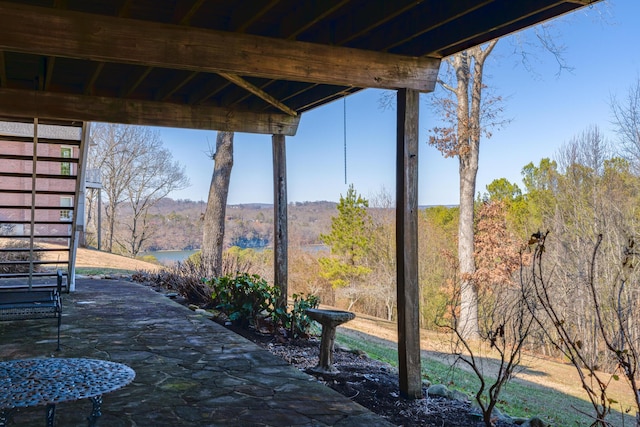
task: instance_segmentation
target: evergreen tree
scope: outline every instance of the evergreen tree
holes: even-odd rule
[[[343,293],[350,299],[350,309],[361,296],[357,285],[372,271],[367,265],[367,254],[372,244],[372,235],[371,231],[372,223],[371,217],[367,211],[368,201],[356,192],[352,184],[350,185],[346,195],[340,197],[340,201],[337,207],[339,215],[332,217],[331,232],[320,236],[322,241],[331,248],[331,256],[320,258],[321,276],[329,281],[335,289],[343,289]]]

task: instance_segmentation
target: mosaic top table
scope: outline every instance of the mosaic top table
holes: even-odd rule
[[[18,408],[46,405],[46,427],[54,427],[55,404],[87,398],[93,402],[92,412],[88,418],[88,426],[93,427],[101,415],[102,395],[125,386],[135,378],[135,372],[129,367],[123,364],[101,360],[78,358],[48,358],[44,359],[24,359],[0,362],[0,427],[6,426],[13,411]]]

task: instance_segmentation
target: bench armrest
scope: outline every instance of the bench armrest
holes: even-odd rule
[[[62,291],[62,281],[63,275],[61,270],[57,270],[57,291],[58,295],[61,295]]]

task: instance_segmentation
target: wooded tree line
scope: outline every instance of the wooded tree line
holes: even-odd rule
[[[419,222],[421,304],[423,326],[434,329],[446,322],[452,301],[459,305],[460,283],[470,279],[478,288],[481,337],[488,335],[488,317],[500,315],[496,302],[520,295],[526,276],[521,277],[521,267],[527,268],[531,261],[532,247],[538,234],[548,232],[544,255],[549,297],[556,305],[559,317],[566,321],[593,366],[612,368],[616,362],[607,355],[597,317],[602,316],[610,333],[614,334],[616,319],[622,315],[629,326],[630,339],[638,344],[640,335],[640,289],[629,247],[640,230],[640,90],[637,82],[626,100],[612,103],[619,138],[608,142],[596,125],[578,133],[559,150],[554,157],[525,165],[522,170],[524,188],[503,178],[494,181],[475,199],[475,272],[469,277],[461,276],[457,255],[459,208],[431,207],[420,212]],[[307,275],[298,273],[300,260],[294,258],[290,263],[296,271],[290,278],[293,292],[308,291],[321,295],[323,302],[385,318],[395,316],[395,265],[394,216],[389,194],[366,200],[352,186],[341,199],[331,229],[322,239],[333,251],[318,258],[316,267],[307,259]],[[549,336],[534,328],[525,345],[531,350],[548,355],[558,354]],[[589,286],[591,264],[595,266],[593,281],[602,312],[595,311],[593,289]],[[601,234],[602,238],[596,260],[592,259],[594,248]],[[551,332],[554,325],[544,325]]]

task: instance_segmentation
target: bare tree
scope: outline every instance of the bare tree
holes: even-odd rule
[[[172,154],[166,149],[162,147],[162,142],[157,138],[146,140],[146,144],[140,147],[135,161],[136,167],[135,173],[125,191],[128,205],[131,211],[131,217],[126,225],[128,232],[124,237],[124,246],[128,254],[135,257],[141,252],[145,243],[153,232],[148,221],[148,212],[151,207],[174,190],[183,189],[189,185],[189,181],[185,174],[184,167],[172,160]]]
[[[638,77],[635,82],[629,89],[626,97],[623,101],[619,101],[614,95],[611,100],[611,108],[614,118],[614,123],[619,138],[622,156],[629,160],[634,167],[636,172],[640,171],[640,77]]]
[[[183,188],[189,184],[183,169],[176,163],[172,163],[170,153],[163,148],[158,132],[146,127],[111,124],[97,124],[92,127],[91,141],[96,144],[91,164],[100,170],[102,187],[107,200],[105,209],[106,225],[106,251],[113,252],[115,243],[120,243],[127,253],[134,255],[138,254],[149,228],[144,222],[149,207],[175,189]],[[121,208],[126,201],[134,214],[132,223],[126,225],[130,232],[118,237],[118,224],[125,222]]]
[[[383,304],[385,310],[384,314],[387,320],[392,321],[395,311],[397,298],[396,287],[396,265],[394,232],[395,228],[395,202],[389,191],[383,187],[375,194],[371,198],[369,211],[371,216],[371,234],[372,238],[371,245],[367,259],[372,271],[371,276],[374,285],[371,290],[370,296],[375,299],[376,305]]]
[[[605,161],[611,157],[613,151],[610,143],[604,136],[597,125],[592,125],[579,134],[572,138],[558,150],[557,157],[558,164],[562,170],[566,170],[577,164],[588,167],[596,174],[601,176],[604,173]]]
[[[219,276],[222,272],[222,260],[225,224],[226,209],[230,178],[233,162],[233,142],[234,132],[219,132],[216,137],[216,150],[212,157],[214,161],[214,169],[210,186],[207,206],[204,217],[204,224],[202,248],[203,263],[207,266],[208,275]]]

